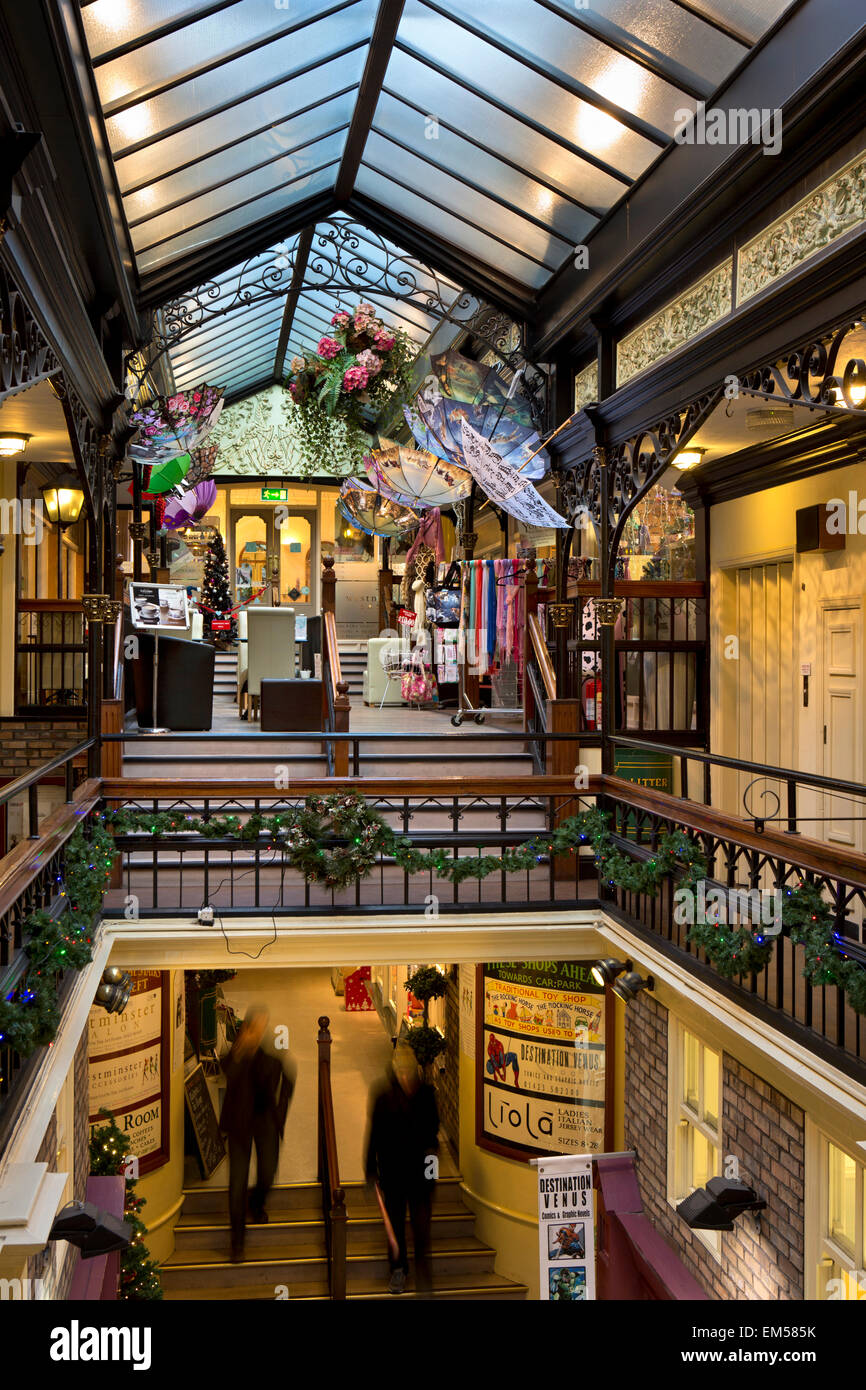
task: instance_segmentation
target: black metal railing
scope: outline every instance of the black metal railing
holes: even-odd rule
[[[317,1130],[318,1178],[320,1184],[328,1266],[329,1297],[334,1300],[346,1299],[346,1283],[347,1217],[345,1192],[340,1182],[333,1099],[331,1083],[331,1039],[328,1016],[323,1016],[318,1019],[319,1029],[317,1037],[318,1059]]]
[[[72,600],[38,600],[20,599],[18,603],[16,644],[16,714],[33,715],[50,712],[54,715],[81,717],[86,711],[87,669],[87,647],[84,614],[80,603]]]

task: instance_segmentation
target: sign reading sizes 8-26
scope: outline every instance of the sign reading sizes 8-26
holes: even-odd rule
[[[591,979],[589,962],[541,962],[488,963],[478,967],[476,1060],[477,1074],[477,1141],[480,1146],[524,1159],[536,1154],[587,1154],[603,1151],[605,1134],[605,990]]]

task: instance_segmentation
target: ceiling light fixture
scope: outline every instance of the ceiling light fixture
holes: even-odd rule
[[[689,447],[679,452],[673,457],[672,462],[674,466],[681,470],[685,470],[693,468],[701,464],[703,456],[706,452],[706,448],[694,447]]]
[[[29,434],[4,431],[0,433],[0,457],[12,457],[24,452],[29,441],[33,437]]]

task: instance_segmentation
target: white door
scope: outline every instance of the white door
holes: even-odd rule
[[[858,602],[850,606],[826,607],[822,610],[822,772],[824,776],[851,782],[862,782],[862,721],[861,656],[862,611]],[[823,835],[816,835],[856,849],[862,841],[862,825],[854,818],[863,814],[863,803],[832,793],[826,793],[823,799]]]

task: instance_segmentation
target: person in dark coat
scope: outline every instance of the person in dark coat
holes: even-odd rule
[[[222,1061],[227,1087],[220,1118],[220,1128],[227,1135],[230,1171],[229,1184],[229,1202],[231,1229],[231,1259],[236,1262],[243,1258],[248,1204],[251,1219],[256,1224],[267,1222],[266,1201],[275,1177],[287,1110],[294,1086],[294,1066],[263,1050],[261,1045],[269,1019],[268,1011],[260,1004],[249,1009],[231,1050]],[[257,1181],[248,1194],[249,1167],[253,1142],[256,1150]]]
[[[434,1089],[424,1081],[413,1051],[407,1044],[398,1044],[395,1050],[393,1072],[385,1086],[373,1092],[365,1166],[367,1180],[377,1188],[389,1238],[390,1292],[398,1295],[404,1291],[409,1268],[405,1227],[407,1206],[413,1234],[417,1293],[423,1297],[431,1296],[430,1237],[432,1199],[438,1168],[437,1158],[439,1118]]]

